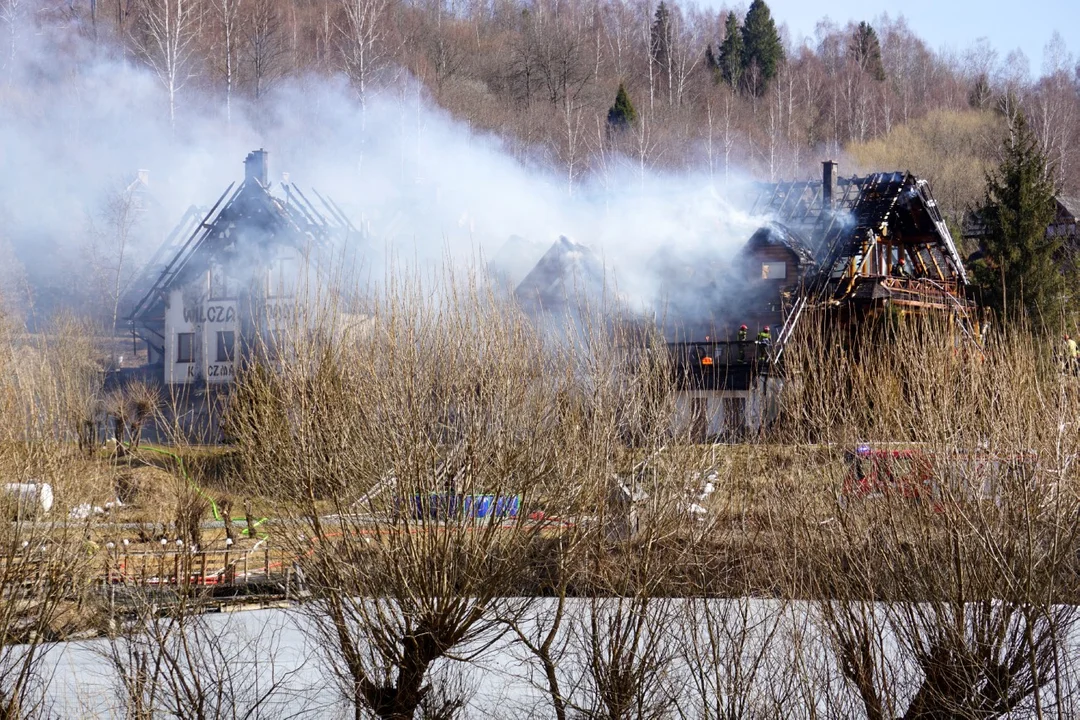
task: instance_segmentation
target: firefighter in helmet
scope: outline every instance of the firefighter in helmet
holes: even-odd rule
[[[745,362],[745,349],[747,340],[748,328],[746,324],[742,324],[738,329],[737,338],[739,345],[739,362]]]
[[[738,331],[737,338],[739,342],[746,342],[747,338],[748,328],[746,324],[742,324]]]
[[[758,347],[758,355],[767,358],[772,339],[769,325],[765,325],[758,334],[756,339],[756,343]]]
[[[907,267],[905,258],[902,255],[893,266],[891,272],[892,276],[900,278],[906,278],[911,277]]]

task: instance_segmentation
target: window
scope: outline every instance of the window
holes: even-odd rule
[[[211,267],[209,278],[209,292],[211,300],[222,300],[235,298],[238,294],[238,285],[235,279],[229,276],[221,265],[215,265]]]
[[[295,295],[297,280],[297,270],[296,263],[290,258],[278,258],[272,261],[268,269],[268,282],[267,297],[291,297]]]
[[[764,262],[762,265],[761,278],[764,280],[779,280],[786,279],[786,263],[782,262]]]
[[[177,333],[177,363],[190,363],[194,362],[194,333]]]
[[[232,362],[234,358],[235,335],[235,331],[219,331],[217,334],[217,362]]]

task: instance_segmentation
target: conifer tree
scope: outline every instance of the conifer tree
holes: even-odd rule
[[[657,65],[666,66],[669,60],[672,40],[672,34],[670,13],[665,2],[660,2],[655,14],[650,34],[650,46],[652,59]]]
[[[879,38],[871,25],[863,20],[856,28],[852,36],[849,50],[852,57],[861,70],[865,72],[876,81],[882,82],[887,78],[883,64]]]
[[[742,78],[743,62],[743,37],[737,16],[733,12],[729,12],[725,22],[725,37],[720,47],[719,66],[720,77],[732,87],[738,89]]]
[[[713,77],[714,83],[719,83],[722,79],[720,71],[720,65],[718,56],[711,42],[707,44],[705,55],[705,63],[707,68],[711,73]]]
[[[652,84],[650,88],[650,108],[652,104],[653,94],[659,89],[666,88],[669,103],[673,102],[672,89],[672,73],[673,69],[671,61],[672,39],[672,18],[668,7],[665,2],[661,1],[656,11],[653,23],[650,29],[650,50],[651,60],[655,67],[655,74],[651,68],[649,77]]]
[[[626,128],[636,122],[637,114],[633,106],[625,87],[624,83],[620,83],[614,103],[608,111],[607,122],[610,129],[615,130],[621,130]]]
[[[996,170],[988,173],[984,202],[978,213],[984,227],[983,250],[985,257],[976,263],[974,275],[986,302],[1008,320],[1027,319],[1035,329],[1059,325],[1072,304],[1065,295],[1076,277],[1075,269],[1064,263],[1061,239],[1047,235],[1047,229],[1055,214],[1054,190],[1048,159],[1023,114],[1015,116],[1012,132],[1005,138],[1002,162]]]
[[[769,83],[777,74],[785,59],[783,47],[770,11],[764,0],[753,0],[747,13],[742,30],[743,51],[742,70],[750,82],[749,90],[754,93],[760,95],[764,93]]]

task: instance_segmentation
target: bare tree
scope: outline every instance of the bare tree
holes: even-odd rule
[[[284,71],[284,61],[288,53],[281,31],[281,22],[275,3],[270,0],[250,0],[247,15],[243,24],[243,45],[242,56],[246,63],[247,74],[250,80],[252,95],[256,101],[260,100],[275,81],[279,79]]]
[[[196,0],[148,0],[140,5],[140,14],[135,28],[132,32],[133,40],[138,53],[153,71],[166,94],[169,111],[170,128],[176,128],[177,97],[193,75],[193,57],[196,46],[199,15]]]
[[[251,477],[265,483],[266,444],[287,443],[274,456],[273,485],[264,487],[269,496],[295,499],[281,510],[303,529],[304,540],[295,545],[313,598],[305,606],[343,696],[359,716],[404,719],[444,691],[445,702],[458,702],[434,673],[437,663],[470,659],[505,632],[505,618],[523,611],[520,588],[531,557],[542,549],[542,532],[550,524],[540,516],[529,517],[531,503],[567,502],[574,493],[560,489],[561,499],[549,493],[561,486],[557,456],[561,429],[553,413],[560,375],[540,376],[532,370],[552,357],[522,316],[506,308],[488,291],[456,284],[434,301],[419,288],[397,288],[370,308],[370,320],[340,335],[307,341],[298,333],[289,354],[303,359],[299,364],[267,365],[242,377],[228,423]],[[461,344],[468,335],[479,342]]]
[[[5,65],[7,66],[9,83],[13,83],[16,70],[17,53],[20,25],[23,21],[22,0],[3,0],[0,4],[0,23],[6,26],[7,46]]]
[[[103,194],[100,209],[87,217],[87,240],[83,247],[89,272],[89,307],[101,309],[93,315],[108,336],[114,336],[118,330],[121,306],[136,269],[135,261],[131,257],[133,248],[137,247],[140,234],[143,230],[144,212],[140,195],[143,187],[141,180],[137,179],[128,183],[118,182]],[[115,346],[110,346],[111,361],[116,362]]]
[[[240,30],[238,26],[242,0],[211,0],[220,33],[220,51],[219,60],[225,86],[226,118],[231,124],[232,114],[232,98],[234,89]]]
[[[50,511],[49,506],[84,498],[85,474],[80,467],[81,458],[70,450],[100,380],[88,338],[87,327],[73,322],[60,322],[35,336],[16,335],[14,326],[0,322],[0,474],[16,486],[5,486],[0,497],[0,668],[0,716],[7,718],[46,717],[50,669],[45,656],[48,641],[66,638],[76,624],[94,568],[86,559],[90,522],[70,520],[57,508]]]
[[[390,58],[389,16],[391,7],[389,0],[343,0],[344,20],[338,27],[342,59],[347,73],[362,105],[366,103],[368,90],[372,81],[386,66]]]
[[[162,608],[133,593],[128,614],[100,652],[112,671],[117,701],[125,717],[141,720],[164,716],[209,720],[255,720],[259,718],[290,718],[315,715],[313,701],[305,695],[311,688],[300,687],[297,676],[302,667],[279,667],[281,628],[271,624],[253,623],[259,629],[250,631],[239,616],[203,615],[197,597],[188,595],[185,588]]]
[[[855,437],[902,437],[919,443],[917,450],[870,462],[895,464],[861,472],[854,463],[831,520],[801,524],[808,566],[804,577],[819,601],[820,625],[831,641],[836,667],[864,715],[871,718],[1002,717],[1015,712],[1039,716],[1065,701],[1063,668],[1071,664],[1066,638],[1080,619],[1069,598],[1076,590],[1071,569],[1080,543],[1075,494],[1060,491],[1075,471],[1076,424],[1071,418],[1071,389],[1059,384],[1047,393],[1016,380],[1018,371],[1043,377],[1046,357],[1030,350],[1030,341],[1018,335],[988,349],[980,363],[964,362],[930,321],[899,326],[894,336],[895,347],[880,347],[855,361],[840,347],[816,354],[813,376],[799,382],[796,394],[801,415],[832,441],[850,447]],[[837,389],[832,380],[840,378],[860,396],[851,408],[829,408],[820,400]],[[875,474],[882,498],[861,500],[850,484]],[[931,388],[952,387],[955,401],[946,406],[930,401]],[[927,370],[916,384],[904,382],[909,362]],[[859,380],[876,377],[876,389]]]

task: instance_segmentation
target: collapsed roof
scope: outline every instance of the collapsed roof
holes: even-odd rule
[[[575,300],[598,300],[603,296],[605,287],[605,269],[598,257],[587,247],[562,235],[548,250],[516,288],[514,295],[527,311],[560,312]]]
[[[887,240],[891,247],[902,247],[916,265],[926,269],[926,275],[937,280],[967,282],[967,275],[951,234],[940,213],[926,181],[904,172],[876,173],[862,177],[835,178],[836,163],[826,162],[822,181],[803,181],[762,184],[752,213],[770,216],[777,222],[800,232],[808,238],[821,273],[829,277],[841,276],[848,267],[860,268],[868,261],[879,240]]]
[[[238,187],[232,182],[206,215],[191,207],[125,293],[126,318],[138,335],[156,348],[162,345],[161,328],[167,295],[173,288],[185,286],[216,263],[223,265],[242,264],[248,255],[273,246],[291,246],[312,257],[316,264],[320,255],[359,233],[336,204],[313,189],[314,203],[294,184],[282,183],[284,198],[273,196],[268,176],[267,152],[261,149],[249,153],[244,161],[245,177]]]
[[[526,238],[518,235],[512,235],[486,263],[488,271],[496,281],[512,288],[516,288],[540,260],[549,248],[540,241]]]
[[[808,240],[798,231],[790,227],[774,222],[770,222],[760,228],[753,234],[744,247],[743,252],[752,252],[767,247],[781,247],[790,251],[797,257],[800,264],[804,266],[813,266],[815,262],[813,250]]]

